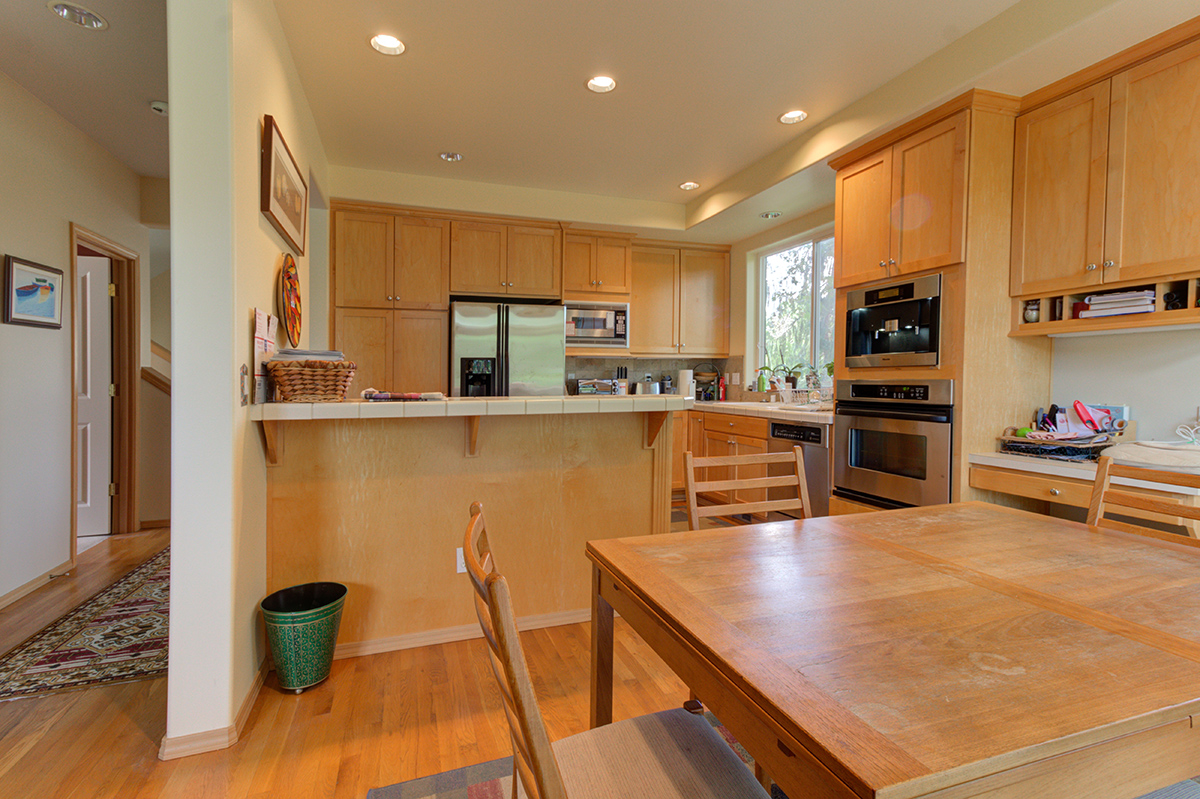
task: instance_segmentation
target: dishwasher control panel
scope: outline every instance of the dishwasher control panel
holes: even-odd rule
[[[818,425],[793,424],[776,422],[772,422],[770,426],[770,434],[772,438],[820,445],[823,444],[823,427]]]

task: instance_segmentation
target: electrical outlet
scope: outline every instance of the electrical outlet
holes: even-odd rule
[[[456,549],[457,568],[457,573],[466,573],[466,567],[463,549],[460,547]]]

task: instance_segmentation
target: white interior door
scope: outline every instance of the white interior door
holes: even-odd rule
[[[112,381],[112,336],[111,303],[108,291],[111,268],[110,258],[80,255],[77,260],[76,329],[77,451],[77,537],[111,534],[111,503],[109,485],[112,479],[112,399],[108,391]]]

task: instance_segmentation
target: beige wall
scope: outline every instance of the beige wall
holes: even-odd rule
[[[62,330],[0,324],[0,349],[4,354],[5,367],[0,376],[0,518],[0,597],[63,564],[70,559],[71,493],[72,327],[69,284],[64,295],[64,324]],[[139,177],[5,75],[0,76],[0,252],[70,272],[70,223],[76,223],[146,257],[148,235],[139,220]]]
[[[259,156],[263,115],[274,116],[304,177],[314,189],[326,182],[326,159],[271,0],[167,0],[171,105],[172,310],[174,375],[172,537],[184,544],[173,551],[171,648],[166,752],[178,746],[220,747],[227,739],[264,658],[257,605],[265,593],[266,547],[265,468],[260,433],[239,402],[238,367],[251,362],[254,307],[274,312],[279,263],[286,245],[259,211]],[[308,258],[297,257],[303,299],[307,296]],[[308,318],[302,328],[301,347],[308,342],[307,329],[321,321]],[[326,241],[309,241],[306,248],[329,246]]]

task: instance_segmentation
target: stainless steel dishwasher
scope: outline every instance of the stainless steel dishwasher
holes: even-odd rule
[[[768,442],[768,452],[788,452],[795,446],[802,447],[807,486],[811,507],[810,516],[827,516],[831,486],[830,481],[830,459],[829,442],[831,425],[811,422],[787,422],[771,421]],[[773,464],[768,466],[768,475],[773,476],[783,476],[791,471],[785,464]],[[790,490],[786,488],[768,488],[768,499],[781,499],[790,496]],[[783,512],[791,517],[795,512]]]

